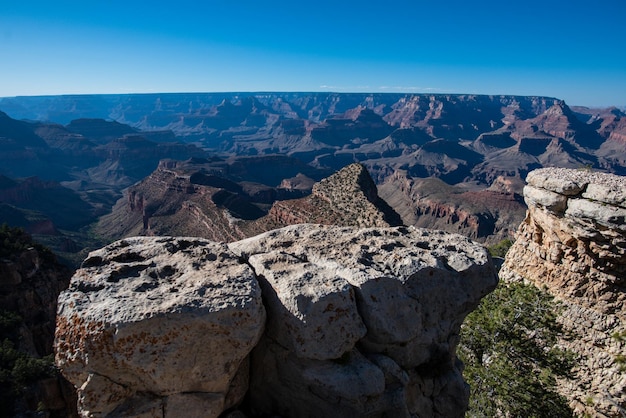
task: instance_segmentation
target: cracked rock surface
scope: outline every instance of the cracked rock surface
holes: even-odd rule
[[[70,286],[59,298],[55,346],[56,362],[68,379],[78,388],[79,408],[84,416],[133,415],[134,410],[150,409],[172,411],[166,416],[179,416],[171,405],[185,404],[192,409],[221,411],[240,401],[247,389],[247,378],[237,379],[237,374],[247,374],[247,356],[262,334],[265,321],[265,311],[261,301],[261,291],[250,267],[243,263],[224,245],[197,238],[136,237],[122,240],[90,254],[72,279]]]
[[[303,224],[272,231],[227,246],[196,238],[134,238],[123,240],[90,254],[59,301],[56,343],[56,363],[79,390],[81,413],[85,416],[181,416],[218,416],[228,409],[253,415],[293,417],[320,416],[350,417],[357,416],[464,416],[469,394],[455,354],[461,321],[498,282],[486,249],[457,234],[411,228],[359,228]]]
[[[495,287],[496,279],[491,262],[484,248],[463,237],[438,231],[403,227],[383,228],[322,227],[311,224],[291,226],[230,244],[232,250],[248,260],[257,273],[262,286],[268,317],[267,331],[252,356],[250,398],[254,412],[264,414],[278,413],[283,416],[459,416],[464,414],[469,394],[456,361],[455,350],[461,323],[467,314],[476,307],[480,299]]]
[[[506,281],[526,280],[546,289],[563,303],[564,310],[559,319],[574,338],[565,339],[562,344],[580,356],[575,372],[576,379],[560,382],[560,392],[570,400],[570,404],[578,414],[596,416],[620,416],[626,407],[626,379],[615,359],[626,350],[626,345],[614,338],[614,334],[626,331],[626,177],[611,174],[560,168],[544,168],[529,173],[523,195],[528,206],[527,216],[518,229],[515,242],[507,254],[500,276]]]

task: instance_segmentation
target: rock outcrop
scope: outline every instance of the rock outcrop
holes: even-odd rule
[[[437,231],[400,228],[385,229],[323,228],[309,225],[289,227],[231,244],[230,248],[247,260],[257,273],[264,293],[268,315],[267,332],[252,355],[250,397],[253,411],[264,415],[301,416],[462,416],[469,396],[455,354],[462,320],[497,283],[485,250],[465,238]]]
[[[69,289],[60,296],[56,333],[56,361],[63,373],[78,389],[79,409],[84,416],[131,416],[144,414],[169,417],[181,416],[183,407],[187,416],[216,416],[241,401],[247,389],[247,356],[262,334],[265,321],[265,311],[261,301],[261,292],[253,271],[224,245],[193,238],[138,238],[119,241],[90,254],[73,278]]]
[[[614,333],[626,331],[626,178],[608,174],[577,170],[551,168],[532,171],[528,176],[524,194],[528,209],[527,217],[518,229],[516,242],[508,253],[500,277],[505,280],[526,280],[546,289],[561,301],[565,308],[560,320],[575,337],[563,341],[564,346],[581,355],[574,380],[561,382],[560,390],[571,402],[572,407],[579,413],[587,413],[597,416],[617,416],[626,409],[626,374],[620,372],[615,360],[618,355],[626,352],[626,346],[613,337]]]
[[[246,225],[240,223],[239,227],[244,231],[247,237],[273,229],[300,223],[316,223],[330,225],[368,227],[376,227],[399,226],[403,224],[400,217],[383,199],[379,197],[376,185],[365,167],[358,163],[348,165],[332,175],[314,184],[311,195],[303,198],[279,201],[275,202],[267,215]]]
[[[351,164],[314,184],[312,194],[303,198],[301,191],[276,188],[267,188],[273,196],[261,200],[250,182],[234,182],[232,172],[237,164],[228,165],[220,161],[204,162],[164,160],[152,174],[126,191],[126,197],[118,201],[112,213],[102,218],[96,229],[102,235],[110,237],[124,237],[138,235],[154,235],[195,236],[221,242],[229,242],[253,236],[266,231],[298,223],[315,223],[365,227],[374,226],[398,226],[402,224],[400,217],[377,193],[377,187],[363,164]],[[268,203],[274,203],[269,211],[265,211]]]
[[[487,250],[459,235],[412,228],[357,228],[306,224],[292,226],[226,245],[195,238],[136,237],[119,241],[91,254],[76,273],[68,290],[60,296],[56,340],[56,359],[64,374],[78,387],[82,416],[181,416],[217,417],[225,411],[266,416],[301,417],[305,416],[368,417],[397,416],[463,416],[469,395],[455,352],[462,320],[498,282]]]

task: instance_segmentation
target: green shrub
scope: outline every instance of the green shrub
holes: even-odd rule
[[[19,342],[19,328],[22,324],[22,319],[17,314],[7,311],[0,311],[0,417],[7,416],[12,416],[13,403],[16,398],[22,395],[27,388],[42,378],[55,376],[56,372],[52,356],[41,358],[35,358],[24,352],[18,350],[17,346]]]
[[[11,227],[6,224],[0,224],[0,258],[12,258],[18,256],[22,252],[30,248],[35,248],[38,252],[41,258],[46,261],[55,262],[55,257],[51,250],[32,240],[32,237],[21,228]]]
[[[574,363],[574,355],[556,347],[557,338],[564,333],[557,321],[558,306],[551,296],[531,285],[517,284],[501,284],[493,293],[485,297],[478,308],[467,317],[463,325],[458,353],[465,366],[464,375],[471,388],[470,407],[467,416],[485,416],[565,417],[573,415],[565,399],[555,391],[557,376],[569,376]]]
[[[626,353],[621,353],[616,355],[615,360],[615,361],[619,366],[621,372],[626,372]],[[622,331],[624,332],[617,332],[612,335],[613,338],[618,341],[623,343],[626,342],[626,331]]]
[[[497,257],[504,258],[509,249],[513,245],[513,241],[507,238],[487,248],[492,257]]]
[[[54,366],[52,356],[48,356],[44,358],[36,358],[25,352],[19,350],[20,344],[20,328],[25,326],[23,319],[15,312],[0,309],[0,417],[13,416],[13,406],[16,399],[23,395],[28,388],[42,378],[56,376],[56,370]],[[17,259],[24,251],[34,248],[43,262],[56,262],[54,254],[47,248],[33,241],[30,235],[20,228],[16,228],[1,224],[0,229],[0,259]]]

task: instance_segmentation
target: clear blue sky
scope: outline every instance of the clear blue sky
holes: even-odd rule
[[[540,95],[563,98],[571,105],[626,105],[626,0],[528,0],[524,2],[419,0],[371,1],[316,0],[311,2],[273,0],[137,1],[103,0],[61,1],[3,0],[0,9],[0,96],[89,93],[221,91],[262,91],[415,92]]]

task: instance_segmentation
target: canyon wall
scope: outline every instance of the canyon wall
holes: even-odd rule
[[[528,210],[526,218],[519,228],[515,243],[508,253],[500,275],[503,280],[525,280],[544,287],[560,301],[564,307],[560,320],[572,335],[563,339],[562,344],[576,353],[579,357],[574,379],[560,382],[560,392],[566,396],[577,413],[598,416],[619,416],[626,412],[626,373],[620,371],[615,359],[626,352],[625,344],[615,339],[615,334],[626,332],[626,189],[626,177],[580,170],[547,168],[534,171],[528,174],[524,195]]]
[[[37,365],[46,363],[41,360],[51,355],[55,331],[55,318],[57,307],[57,299],[61,291],[68,287],[72,273],[70,269],[58,263],[52,253],[34,243],[26,233],[10,229],[5,226],[0,226],[0,309],[0,341],[2,345],[0,349],[0,416],[32,416],[28,413],[37,410],[51,412],[60,416],[71,415],[75,403],[71,386],[63,379],[59,379],[52,373],[39,369]]]
[[[60,297],[55,344],[57,365],[78,390],[79,408],[83,416],[217,417],[266,416],[404,417],[415,416],[444,417],[464,416],[470,391],[462,377],[462,367],[455,353],[462,321],[498,283],[493,264],[485,248],[459,235],[410,227],[364,228],[302,224],[279,229],[226,245],[199,238],[145,237],[126,238],[90,254]]]

